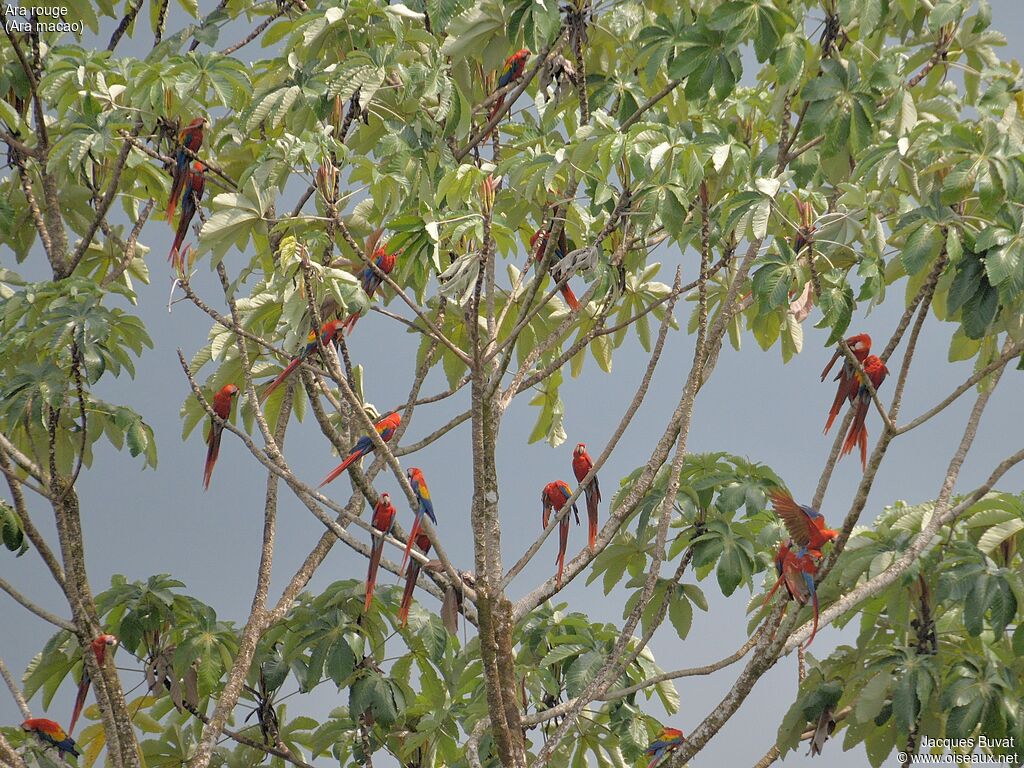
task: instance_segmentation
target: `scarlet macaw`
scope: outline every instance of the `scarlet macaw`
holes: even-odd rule
[[[277,387],[287,379],[302,362],[310,357],[319,347],[315,333],[311,331],[307,337],[307,344],[299,354],[294,357],[283,370],[264,391],[261,397],[261,402],[265,401]],[[339,339],[342,331],[343,322],[339,320],[332,320],[324,323],[321,328],[320,335],[320,343],[325,348]]]
[[[503,70],[499,76],[495,90],[502,88],[523,76],[527,60],[532,53],[528,49],[524,48],[517,51],[506,59]],[[488,117],[489,121],[501,110],[505,100],[504,93],[493,104]]]
[[[570,487],[563,481],[559,480],[547,484],[542,491],[542,520],[543,526],[546,530],[552,512],[561,512],[571,495]],[[556,586],[561,587],[565,555],[567,546],[569,527],[569,516],[565,515],[560,522],[559,535],[559,550],[557,562]],[[577,525],[579,525],[579,516],[577,507],[574,501],[572,509],[575,516]]]
[[[598,510],[601,498],[598,480],[596,474],[584,489],[587,503],[589,529],[588,534],[588,544],[590,551],[594,552],[598,526]],[[582,482],[594,465],[584,443],[579,443],[574,450],[572,465],[575,476],[578,482]]]
[[[385,274],[390,274],[396,264],[396,254],[386,252],[385,247],[377,247],[371,258],[378,269]],[[368,298],[372,299],[376,291],[384,281],[371,267],[367,265],[361,275],[361,281],[362,287]],[[357,312],[350,316],[346,321],[345,325],[347,332],[351,333],[360,316]]]
[[[825,527],[824,517],[816,510],[808,506],[797,504],[789,493],[782,489],[773,489],[769,494],[775,510],[784,523],[792,539],[799,545],[819,552],[827,542],[834,540],[838,536],[837,531]]]
[[[205,463],[203,484],[204,490],[208,489],[215,464],[218,458],[222,434],[224,427],[211,417],[211,421],[206,440],[208,445],[208,449]],[[214,395],[213,408],[214,412],[223,420],[227,420],[230,415],[233,400],[239,393],[238,387],[233,384],[226,384]]]
[[[167,215],[168,222],[172,222],[178,199],[185,186],[187,173],[191,159],[185,150],[190,150],[193,154],[197,154],[203,142],[204,134],[205,118],[201,117],[191,121],[179,134],[179,142],[180,146],[177,152],[175,166],[172,172],[172,183],[168,202]]]
[[[855,368],[849,360],[845,360],[834,380],[839,381],[839,385],[823,432],[827,434],[839,412],[845,400],[854,401],[857,395],[858,387]],[[871,349],[871,337],[866,334],[859,334],[846,339],[846,343],[855,357],[863,364]],[[824,382],[832,367],[843,354],[838,348],[821,374],[821,381]]]
[[[419,560],[413,559],[408,572],[399,611],[399,620],[404,627],[407,623],[408,615],[416,582],[421,568]],[[415,539],[416,546],[425,554],[428,553],[431,545],[429,537],[424,533],[420,533]]]
[[[83,708],[91,682],[91,677],[83,661],[83,667],[81,679],[78,689],[68,731],[71,734]],[[100,634],[91,643],[91,649],[98,664],[101,668],[105,662],[107,647],[114,648],[117,644],[117,638],[110,634]]]
[[[318,487],[323,487],[335,479],[347,469],[350,464],[375,450],[374,444],[369,436],[364,435],[360,437],[356,444],[342,463],[328,474]],[[391,439],[400,423],[401,419],[400,414],[396,412],[381,419],[375,424],[375,428],[383,441],[387,442]]]
[[[57,748],[63,758],[68,753],[76,757],[80,756],[74,740],[63,730],[59,724],[51,720],[43,718],[30,718],[22,722],[21,727],[24,731],[34,733],[43,742]]]
[[[181,268],[181,259],[179,251],[184,240],[187,235],[189,226],[197,210],[198,203],[202,198],[205,186],[205,167],[198,160],[188,172],[184,190],[184,198],[182,204],[182,209],[173,245],[168,257],[176,269]]]
[[[435,526],[437,521],[432,503],[430,492],[420,468],[410,468],[407,473],[408,478],[418,502],[418,507],[412,528],[409,535],[401,566],[400,573],[404,573],[407,561],[408,561],[413,541],[418,541],[423,514],[427,514]]]
[[[665,756],[674,751],[686,741],[682,731],[678,729],[667,727],[663,727],[660,732],[657,739],[651,742],[645,751],[645,755],[653,757],[649,763],[646,768],[654,768]]]
[[[382,493],[375,507],[371,523],[374,530],[380,532],[379,536],[373,535],[367,579],[364,612],[369,610],[372,600],[375,586],[376,576],[386,537],[392,530],[396,514],[396,508],[391,504],[389,493]]]
[[[819,614],[819,605],[814,580],[817,570],[815,560],[821,556],[821,552],[802,547],[794,553],[793,540],[781,544],[775,559],[775,565],[778,578],[764,601],[764,606],[770,601],[780,584],[784,583],[791,599],[795,600],[800,606],[805,605],[810,597],[813,604],[813,625],[811,634],[803,648],[808,648],[815,636],[817,630]]]
[[[550,233],[543,228],[536,231],[530,240],[530,247],[534,249],[533,259],[539,266]],[[570,287],[566,282],[560,289],[561,294],[572,312],[578,311],[580,307],[579,301]],[[553,257],[556,261],[563,259],[568,252],[568,248],[563,229],[556,244]],[[553,279],[559,284],[565,276],[553,267],[550,272]]]
[[[872,398],[869,390],[858,374],[859,387],[855,406],[855,414],[844,442],[840,455],[844,456],[852,452],[855,446],[859,446],[862,463],[862,469],[866,469],[867,435],[865,420]],[[876,391],[881,385],[888,374],[888,369],[878,356],[870,355],[863,362],[863,366],[868,378]]]

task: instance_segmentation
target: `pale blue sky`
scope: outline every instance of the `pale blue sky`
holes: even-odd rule
[[[215,607],[220,618],[243,620],[251,599],[260,544],[264,475],[238,441],[227,434],[210,491],[203,494],[200,482],[204,448],[199,430],[182,444],[178,411],[189,390],[177,364],[176,347],[190,355],[205,342],[209,319],[184,303],[166,313],[170,276],[163,259],[172,238],[166,222],[158,219],[147,223],[140,239],[151,246],[152,285],[140,287],[140,312],[157,346],[144,355],[136,381],[104,382],[100,395],[136,407],[156,430],[160,464],[155,472],[101,444],[92,471],[84,472],[79,483],[92,586],[100,592],[116,572],[135,580],[166,571],[185,581],[192,594]],[[827,336],[806,323],[804,352],[784,367],[777,349],[763,353],[748,335],[740,354],[727,347],[708,386],[698,399],[688,448],[693,451],[727,450],[772,465],[797,496],[809,500],[831,442],[820,430],[835,389],[817,381],[829,351],[823,348]],[[512,407],[503,425],[498,458],[502,479],[503,555],[508,566],[530,545],[540,527],[540,486],[558,476],[571,480],[571,447],[581,439],[597,450],[608,439],[646,364],[646,356],[632,338],[616,353],[614,373],[605,376],[589,358],[582,377],[563,384],[569,442],[558,448],[525,444],[536,415],[524,396]],[[863,523],[893,500],[920,501],[935,497],[952,448],[951,435],[963,427],[970,398],[892,445],[873,489]],[[767,750],[795,691],[796,659],[786,658],[762,679],[739,713],[697,759],[694,765],[751,765]],[[471,568],[469,427],[464,425],[407,463],[421,467],[429,480],[447,550],[460,568]],[[601,476],[607,504],[621,477],[645,461],[674,403],[691,358],[692,338],[673,332],[646,401]],[[681,643],[667,624],[651,645],[660,665],[667,670],[710,662],[736,649],[746,639],[746,590],[721,599],[713,578],[702,583],[712,603],[710,614],[697,613],[690,636]],[[404,400],[414,364],[415,339],[377,315],[362,320],[349,346],[355,359],[365,365],[367,396],[380,407]],[[997,461],[1019,447],[1022,411],[1018,374],[1011,372],[991,403],[958,488],[967,489],[980,482]],[[930,319],[907,386],[903,415],[916,415],[971,374],[970,363],[946,364],[946,350],[952,327]],[[323,530],[321,524],[285,492],[281,503],[272,595],[278,593]],[[51,628],[0,593],[0,653],[18,675],[50,634]],[[35,552],[18,559],[0,552],[0,574],[39,603],[62,615],[68,613]],[[708,677],[679,681],[682,710],[671,723],[689,731],[732,684],[739,667]],[[317,480],[337,462],[311,419],[289,431],[286,454],[308,481]],[[622,591],[605,598],[598,583],[586,588],[581,576],[559,598],[599,620],[621,623]],[[832,523],[845,513],[860,476],[859,462],[849,459],[840,462],[822,510]],[[994,26],[1010,37],[1004,58],[1022,56],[1022,19],[1018,0],[993,0]],[[333,551],[312,585],[315,590],[338,578],[364,578],[365,560],[341,545]],[[437,406],[418,409],[405,441],[416,441],[469,404],[465,394]],[[855,319],[851,329],[887,339],[900,311],[901,284],[893,288],[891,306]],[[292,697],[288,713],[324,713],[348,698],[321,685],[310,697]],[[512,598],[527,592],[554,567],[555,546],[551,539],[535,562],[537,576],[521,575],[511,587]],[[866,766],[861,749],[843,754],[840,743],[829,743],[825,759],[830,766]],[[682,261],[685,280],[694,278],[694,259],[671,250],[664,255],[663,281]],[[75,692],[69,678],[48,714],[65,724]],[[824,655],[841,637],[829,627],[818,636],[812,650]],[[20,720],[11,699],[0,688],[0,723]],[[1001,488],[1018,491],[1024,484],[1021,468],[1005,476]],[[214,301],[219,292],[201,267],[200,289]],[[427,394],[447,388],[438,371],[423,386]],[[52,522],[36,503],[36,523],[52,536]],[[586,539],[582,528],[573,531],[570,548],[576,552]],[[786,766],[809,763],[802,751],[789,755]],[[226,257],[229,270],[237,270],[243,257],[233,252]],[[393,478],[384,477],[378,488],[397,493]],[[337,481],[336,498],[347,499],[347,482]],[[124,686],[131,687],[141,675],[123,672]],[[0,248],[0,260],[10,266],[10,251]],[[872,442],[879,429],[875,421],[870,425]],[[42,715],[38,696],[31,704]]]

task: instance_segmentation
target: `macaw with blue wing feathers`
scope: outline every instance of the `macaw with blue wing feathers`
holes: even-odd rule
[[[422,518],[425,513],[430,518],[432,523],[436,526],[437,522],[429,490],[422,472],[419,468],[410,468],[407,473],[409,481],[418,502],[418,506],[413,525],[409,534],[400,572],[404,573],[413,543],[419,539]]]
[[[75,742],[55,721],[43,718],[29,718],[22,722],[21,727],[24,731],[33,733],[43,742],[57,749],[63,759],[68,753],[75,757],[79,756]]]
[[[521,77],[524,73],[526,64],[531,54],[529,49],[523,48],[510,55],[506,60],[503,69],[498,78],[495,90],[503,88]],[[489,121],[501,110],[505,100],[504,94],[494,102],[489,114]]]
[[[651,742],[645,751],[645,755],[652,757],[651,761],[648,763],[647,768],[654,768],[670,753],[674,751],[686,741],[685,737],[682,731],[678,729],[669,727],[663,727],[660,732],[657,739]]]
[[[192,157],[186,151],[187,148],[194,156],[202,146],[204,135],[204,127],[207,121],[203,116],[191,121],[179,134],[179,148],[176,153],[175,164],[172,174],[172,183],[168,201],[167,214],[168,223],[172,221],[178,200],[184,190]]]
[[[383,274],[390,275],[396,264],[396,254],[387,252],[384,246],[379,246],[373,250],[370,260]],[[361,273],[361,286],[368,298],[372,299],[376,292],[383,282],[383,278],[368,264]],[[360,316],[358,313],[354,313],[345,321],[346,332],[351,333]]]
[[[813,625],[811,634],[803,648],[809,647],[816,634],[819,617],[819,606],[814,579],[817,572],[816,560],[821,557],[821,552],[802,546],[796,551],[793,540],[788,540],[781,545],[775,559],[775,566],[778,578],[764,601],[764,606],[770,601],[780,584],[785,584],[788,595],[800,605],[806,605],[810,598],[813,605]]]
[[[267,386],[260,399],[262,403],[298,368],[300,364],[311,356],[321,345],[325,348],[336,342],[341,336],[343,325],[343,321],[335,319],[326,322],[322,325],[319,336],[319,345],[317,340],[317,336],[312,330],[307,337],[307,342],[302,351],[292,359],[279,375]]]
[[[376,446],[368,435],[362,435],[346,458],[319,484],[318,488],[327,485],[343,473],[352,463],[374,451]],[[381,419],[375,424],[375,428],[382,441],[387,442],[392,438],[401,422],[401,417],[399,413],[395,412]]]
[[[540,228],[532,235],[530,241],[530,247],[534,249],[533,260],[539,267],[550,233],[546,228]],[[561,295],[572,312],[577,312],[581,305],[567,282],[560,287]],[[563,228],[555,245],[553,257],[554,263],[564,259],[569,250]],[[554,280],[559,283],[563,280],[564,274],[559,271],[556,266],[551,266],[548,270]]]
[[[168,259],[176,270],[183,271],[184,265],[180,251],[192,220],[198,209],[198,204],[201,200],[205,189],[205,166],[196,160],[192,168],[188,169],[185,178],[182,208],[175,236]]]
[[[547,528],[552,512],[558,513],[562,511],[572,494],[570,487],[562,480],[547,483],[542,492],[542,518],[543,528]],[[561,519],[559,529],[559,550],[557,560],[556,586],[561,588],[570,521],[568,514]],[[572,505],[572,510],[575,516],[576,524],[580,525],[578,509],[574,501]]]

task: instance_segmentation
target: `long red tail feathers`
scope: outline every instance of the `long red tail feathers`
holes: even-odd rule
[[[580,307],[579,301],[572,290],[567,284],[561,288],[561,294],[572,312],[577,312]]]
[[[80,715],[83,710],[90,684],[90,680],[87,672],[83,669],[83,678],[78,690],[67,733],[70,736]]]
[[[204,471],[204,478],[203,482],[204,490],[208,490],[215,464],[218,458],[222,434],[222,429],[214,425],[210,434],[208,451]]]
[[[868,408],[867,403],[858,403],[853,423],[851,425],[844,442],[841,455],[845,455],[852,452],[855,447],[859,447],[862,460],[862,467],[866,467],[866,455],[867,433],[865,425],[865,421]]]
[[[562,578],[564,567],[564,563],[568,540],[569,524],[569,519],[567,515],[560,523],[559,536],[559,550],[557,562],[556,586],[560,588],[562,584]]]
[[[264,391],[260,399],[261,403],[266,401],[269,397],[284,381],[301,363],[301,357],[295,357],[271,383]]]
[[[772,588],[768,594],[763,602],[762,607],[766,606],[770,601],[779,587],[782,583],[784,579],[784,575],[780,575]]]
[[[406,625],[413,595],[420,568],[418,561],[414,561],[409,570],[399,610],[399,619],[402,626]]]
[[[596,494],[588,493],[587,503],[589,528],[588,537],[588,546],[592,554],[595,551],[596,539],[598,531],[598,500]]]
[[[345,320],[344,326],[346,333],[350,335],[354,329],[355,326],[360,316],[359,313],[355,313]]]
[[[416,540],[420,530],[420,516],[418,513],[414,520],[412,528],[408,537],[407,543],[399,573],[400,576],[405,573],[406,566],[408,562],[413,542]]]
[[[384,543],[383,534],[380,534],[380,538],[376,538],[376,534],[374,534],[375,538],[371,553],[368,572],[364,608],[364,613],[369,611],[372,601],[375,588],[376,577]]]
[[[188,171],[187,166],[180,171],[176,170],[172,182],[167,209],[167,220],[173,227],[173,218],[177,207],[177,203],[183,189]]]
[[[363,455],[357,451],[350,454],[340,465],[330,472],[326,478],[319,484],[318,488],[325,486],[334,480],[339,476],[355,461]]]
[[[847,398],[848,394],[845,387],[841,385],[837,390],[835,398],[831,407],[827,421],[823,433],[827,434],[841,410],[843,403]]]

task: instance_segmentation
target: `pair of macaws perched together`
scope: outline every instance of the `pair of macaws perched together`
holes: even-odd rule
[[[790,597],[800,605],[805,605],[810,600],[813,606],[813,626],[808,640],[804,647],[808,647],[814,639],[818,627],[819,607],[814,578],[817,573],[817,561],[821,559],[823,546],[837,537],[837,531],[825,527],[824,517],[816,510],[808,506],[797,504],[789,493],[782,489],[775,489],[768,494],[776,512],[782,520],[789,534],[790,538],[780,546],[774,562],[778,578],[764,601],[765,606],[772,599],[780,584],[784,584]]]
[[[372,602],[378,569],[386,537],[392,531],[396,515],[395,507],[391,504],[389,494],[383,493],[375,506],[372,521],[372,543],[366,583],[364,611],[368,611]],[[405,573],[413,544],[425,555],[429,552],[431,544],[429,537],[421,529],[421,521],[424,513],[430,518],[433,524],[437,524],[430,493],[421,470],[417,468],[409,468],[407,475],[416,497],[418,506],[413,525],[408,537],[399,574]],[[409,566],[399,610],[399,619],[402,625],[406,625],[415,587],[421,567],[421,562],[413,557]]]
[[[570,487],[562,479],[548,483],[542,490],[542,525],[546,529],[552,514],[557,514],[562,511],[572,494]],[[589,530],[588,535],[588,544],[590,551],[594,552],[598,526],[598,514],[601,497],[598,479],[595,474],[584,488],[587,504]],[[582,483],[593,467],[593,462],[584,443],[579,443],[574,450],[572,464],[574,474],[578,482]],[[556,586],[561,587],[570,524],[568,514],[561,519],[559,527],[559,549],[557,559]],[[579,513],[574,501],[572,509],[577,525],[579,524]]]
[[[65,755],[79,756],[76,744],[70,735],[83,709],[91,681],[87,667],[83,664],[82,674],[73,709],[69,728],[67,732],[55,721],[44,718],[29,718],[22,722],[21,728],[27,732],[34,733],[43,743],[56,748],[63,759]],[[101,634],[92,641],[90,646],[97,663],[101,668],[105,665],[108,649],[114,650],[118,642],[116,636],[109,634]]]
[[[167,210],[167,221],[173,225],[173,217],[180,198],[182,207],[172,247],[168,257],[175,269],[179,271],[183,268],[182,258],[180,250],[205,189],[205,167],[200,161],[191,159],[202,147],[206,118],[200,117],[191,121],[179,134],[179,145],[172,174],[172,181]]]
[[[844,456],[852,452],[855,447],[859,447],[862,464],[862,469],[866,469],[867,441],[867,433],[865,421],[871,402],[871,393],[854,365],[847,358],[834,379],[840,382],[823,431],[828,432],[842,407],[844,401],[849,401],[855,409],[854,418],[844,440],[840,456]],[[871,338],[866,334],[859,334],[845,340],[853,356],[860,362],[873,388],[877,391],[888,374],[888,370],[881,358],[870,354]],[[834,365],[842,354],[842,350],[837,350],[821,374],[821,381],[824,381]]]

